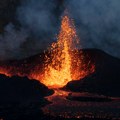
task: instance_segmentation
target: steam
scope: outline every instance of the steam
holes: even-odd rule
[[[19,27],[12,24],[14,23],[9,23],[4,29],[4,34],[0,34],[0,60],[7,59],[19,59],[39,53],[41,52],[39,51],[46,49],[52,42],[56,40],[55,38],[55,34],[57,34],[59,29],[59,24],[58,26],[60,15],[56,14],[57,9],[57,5],[62,9],[61,5],[59,4],[57,0],[21,0],[21,3],[18,7],[16,11],[16,18],[20,24],[21,25]],[[120,58],[120,13],[119,15],[120,9],[120,0],[65,0],[64,4],[70,13],[70,14],[75,21],[76,27],[77,27],[77,31],[80,37],[81,44],[83,48],[96,48],[101,49],[112,55]]]
[[[22,5],[18,8],[17,13],[18,19],[20,22],[22,26],[24,26],[31,31],[31,33],[35,35],[37,37],[42,37],[42,39],[46,39],[44,38],[48,36],[54,31],[56,23],[55,18],[55,14],[54,16],[53,12],[56,6],[55,7],[55,3],[53,3],[53,0],[49,2],[48,0],[27,0],[23,1]]]
[[[21,28],[20,30],[16,30],[13,24],[11,23],[10,23],[5,27],[5,31],[4,34],[0,35],[0,60],[15,58],[19,57],[17,58],[19,58],[20,54],[20,47],[24,42],[28,36],[27,35],[27,31],[25,29]]]
[[[119,57],[120,57],[120,16],[119,11],[120,13],[120,6],[119,8],[120,2],[119,0],[71,0],[66,2],[69,8],[70,12],[72,16],[75,20],[76,25],[78,30],[77,30],[79,34],[81,39],[81,43],[84,49],[85,48],[96,48],[101,49],[114,56]]]
[[[58,24],[57,23],[57,18],[55,12],[55,11],[57,4],[56,0],[50,0],[52,1],[44,0],[22,0],[22,2],[21,6],[18,7],[17,12],[17,18],[20,23],[22,27],[26,28],[29,32],[29,35],[30,39],[26,41],[26,46],[24,46],[24,50],[22,50],[26,52],[26,55],[30,56],[35,54],[39,53],[44,50],[54,41],[55,41],[55,35],[57,31]],[[29,53],[31,54],[28,54]]]
[[[19,59],[39,53],[43,50],[47,48],[55,39],[55,34],[57,30],[57,22],[54,10],[55,12],[57,2],[54,1],[56,0],[47,1],[49,0],[22,0],[20,6],[18,6],[16,13],[16,18],[20,24],[21,26],[18,31],[16,28],[12,23],[9,23],[5,28],[5,33],[0,35],[0,50],[1,48],[0,55],[0,60],[9,59]]]

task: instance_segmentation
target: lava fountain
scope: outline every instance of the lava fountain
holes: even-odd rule
[[[34,79],[38,80],[47,86],[51,88],[58,88],[62,87],[68,83],[70,81],[75,80],[79,80],[92,73],[95,71],[95,65],[92,64],[90,60],[87,59],[87,61],[84,60],[84,56],[82,50],[80,50],[79,51],[78,46],[80,46],[79,40],[75,29],[74,22],[69,16],[66,12],[62,18],[61,24],[60,31],[57,37],[57,42],[52,43],[52,44],[48,50],[48,52],[46,52],[40,57],[34,60],[35,59],[29,59],[29,58],[22,61],[18,61],[8,62],[10,64],[6,64],[0,63],[0,73],[10,77],[15,75],[22,76],[26,76],[30,79]]]
[[[50,49],[49,50],[50,57],[48,56],[46,56],[45,66],[45,70],[44,75],[41,82],[50,87],[55,88],[63,87],[65,85],[70,81],[73,80],[77,80],[82,78],[88,75],[88,71],[84,71],[82,68],[83,58],[82,51],[80,54],[80,58],[79,56],[79,52],[77,48],[78,44],[79,44],[79,40],[77,35],[76,32],[73,20],[68,16],[68,13],[66,13],[62,18],[62,20],[59,34],[57,38],[57,42],[52,44]],[[92,70],[91,72],[93,72]]]

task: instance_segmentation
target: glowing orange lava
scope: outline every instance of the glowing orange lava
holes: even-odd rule
[[[76,31],[75,29],[73,20],[68,17],[68,14],[65,14],[62,18],[61,26],[59,36],[58,34],[57,42],[52,44],[50,50],[51,57],[47,57],[49,56],[46,56],[45,70],[44,76],[41,82],[50,87],[55,88],[63,87],[65,85],[70,81],[73,80],[77,80],[86,76],[87,74],[88,76],[88,71],[86,71],[82,70],[82,52],[80,58],[78,55],[77,45],[79,44],[79,40],[77,36]],[[50,59],[50,58],[51,58],[51,62]]]
[[[11,73],[10,75],[9,72],[5,69],[4,68],[0,68],[0,74],[3,74],[9,77],[11,77]]]

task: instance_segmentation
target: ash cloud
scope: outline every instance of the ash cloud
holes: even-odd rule
[[[69,0],[71,1],[67,1],[66,4],[68,7],[71,14],[71,15],[75,21],[77,28],[78,33],[81,39],[81,43],[83,48],[96,48],[101,49],[112,55],[120,58],[120,6],[120,1],[118,0]]]
[[[4,29],[5,33],[4,31],[4,34],[1,34],[0,37],[0,60],[9,59],[15,58],[19,58],[19,57],[21,53],[20,46],[21,48],[21,46],[24,42],[28,36],[27,31],[25,29],[21,28],[20,30],[16,30],[14,25],[11,23],[9,23]]]
[[[24,48],[23,46],[23,51],[24,51],[27,53],[25,54],[29,56],[39,53],[44,50],[54,41],[55,41],[55,34],[57,33],[58,29],[58,22],[57,11],[59,11],[60,10],[56,10],[60,2],[59,2],[55,0],[49,0],[51,1],[45,0],[22,0],[21,6],[18,7],[16,14],[17,14],[17,18],[21,25],[21,27],[22,27],[26,28],[29,32],[29,38],[25,43]]]
[[[118,0],[20,0],[21,4],[17,7],[16,14],[16,18],[20,25],[18,26],[14,25],[13,23],[9,23],[4,29],[4,33],[0,35],[0,60],[7,59],[21,59],[41,52],[41,50],[45,50],[52,42],[56,40],[55,36],[58,32],[60,24],[60,17],[64,10],[64,7],[67,8],[71,16],[74,20],[77,28],[77,32],[80,37],[80,42],[82,47],[85,48],[96,48],[101,49],[112,55],[120,58],[120,13],[119,15],[120,9],[120,1]]]
[[[37,37],[42,37],[42,39],[46,39],[44,38],[48,36],[55,30],[56,21],[54,12],[56,5],[55,0],[47,1],[49,0],[24,0],[21,5],[17,10],[17,15],[18,19],[22,26],[23,26],[30,30],[32,34],[36,36]],[[37,42],[39,42],[38,40]]]
[[[49,0],[21,0],[21,4],[17,7],[16,14],[16,18],[20,25],[18,26],[13,25],[13,23],[9,23],[4,29],[4,34],[1,34],[0,37],[0,46],[1,50],[0,55],[0,60],[9,59],[21,59],[28,56],[32,56],[33,55],[41,52],[41,50],[43,50],[47,48],[54,40],[55,42],[55,35],[58,29],[57,30],[58,24],[57,24],[58,19],[56,10],[58,5],[58,2],[55,0],[47,1]],[[17,26],[20,29],[16,29]]]

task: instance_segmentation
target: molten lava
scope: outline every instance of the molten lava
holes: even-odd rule
[[[49,61],[49,57],[47,57],[47,59],[45,69],[45,75],[42,81],[42,82],[48,86],[60,87],[65,85],[67,83],[72,80],[72,73],[71,69],[72,65],[72,58],[70,52],[70,51],[73,46],[72,41],[74,37],[76,37],[75,31],[74,28],[71,23],[72,23],[69,18],[68,16],[64,16],[62,20],[62,23],[60,33],[58,36],[58,40],[57,43],[53,43],[51,49],[51,54],[52,54],[51,56],[52,60],[50,64]]]
[[[57,42],[52,44],[50,50],[51,57],[46,56],[45,71],[44,76],[42,80],[42,84],[43,83],[48,86],[54,88],[62,87],[68,83],[69,81],[73,80],[77,80],[82,78],[88,75],[88,71],[86,71],[82,70],[82,57],[83,57],[81,52],[81,57],[78,56],[78,54],[77,45],[79,44],[79,40],[77,36],[73,21],[73,20],[69,18],[67,14],[63,16],[61,24],[60,32],[57,39]]]
[[[26,76],[31,79],[35,79],[38,80],[47,86],[53,88],[57,88],[62,87],[68,83],[70,81],[75,80],[79,80],[92,73],[95,71],[95,67],[91,62],[87,60],[87,63],[84,59],[84,56],[82,51],[80,50],[78,50],[79,40],[77,36],[73,20],[71,19],[70,18],[67,13],[62,17],[62,20],[59,34],[57,37],[57,42],[53,43],[49,49],[47,50],[50,52],[45,53],[43,58],[43,56],[42,56],[37,59],[32,60],[32,62],[29,60],[20,61],[16,62],[9,62],[8,66],[5,62],[5,64],[0,63],[0,73],[9,76],[17,75],[20,76]]]

